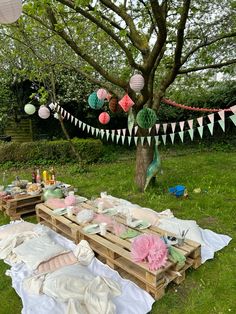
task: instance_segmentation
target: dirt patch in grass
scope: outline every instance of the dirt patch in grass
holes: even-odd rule
[[[202,225],[208,225],[206,226],[211,225],[216,225],[218,222],[218,218],[211,216],[207,216],[209,217],[204,217],[198,220],[199,224]]]

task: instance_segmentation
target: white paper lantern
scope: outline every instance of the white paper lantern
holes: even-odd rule
[[[143,89],[144,85],[144,80],[143,76],[139,74],[137,74],[133,75],[130,79],[130,80],[129,84],[132,90],[136,92],[140,92]]]
[[[22,12],[22,1],[20,0],[1,0],[0,3],[0,24],[10,24],[15,22],[20,16]]]
[[[41,106],[38,111],[38,114],[40,118],[45,119],[49,118],[50,114],[50,110],[46,107],[45,106]]]
[[[55,119],[59,119],[59,114],[56,112],[57,113],[53,113],[55,114],[53,115]]]
[[[26,104],[24,107],[24,111],[28,114],[31,115],[35,113],[36,109],[35,106],[29,103],[30,104]]]
[[[102,88],[97,91],[97,96],[99,100],[104,100],[107,96],[108,93],[107,92],[105,89]]]

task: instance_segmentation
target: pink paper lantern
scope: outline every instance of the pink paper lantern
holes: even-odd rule
[[[128,112],[129,110],[134,104],[133,100],[127,95],[129,94],[126,94],[119,102],[119,104],[125,112]]]
[[[137,74],[133,75],[130,79],[130,80],[129,84],[132,90],[136,92],[140,92],[143,89],[144,85],[144,80],[143,76],[139,74]]]
[[[97,96],[99,100],[104,100],[107,96],[108,93],[107,92],[105,89],[102,88],[97,91]]]
[[[50,114],[50,110],[46,107],[45,106],[41,106],[38,111],[38,114],[40,118],[45,119],[49,118]]]
[[[102,124],[108,124],[110,120],[110,115],[108,113],[104,112],[102,112],[99,116],[99,122]]]

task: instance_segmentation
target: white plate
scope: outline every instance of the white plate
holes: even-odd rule
[[[85,226],[83,229],[83,231],[89,234],[95,234],[100,232],[100,228],[98,224],[92,224]]]
[[[109,209],[104,209],[102,212],[102,214],[106,214],[112,216],[116,215],[118,213],[116,209],[114,208],[107,208]]]
[[[76,201],[77,203],[81,203],[87,201],[88,199],[84,197],[75,195]]]
[[[137,229],[141,230],[149,228],[152,225],[148,222],[143,220],[135,220],[131,222],[130,226]]]
[[[58,209],[54,209],[53,212],[54,215],[63,215],[67,213],[67,209],[65,208],[56,208]]]

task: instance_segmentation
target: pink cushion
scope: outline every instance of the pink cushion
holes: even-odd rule
[[[78,261],[72,251],[67,253],[64,253],[52,258],[49,260],[40,264],[37,269],[37,273],[43,273],[52,272],[64,266],[71,265],[77,263]]]
[[[52,198],[50,199],[48,199],[45,203],[45,205],[51,208],[51,209],[64,208],[65,206],[65,204],[64,199]]]

